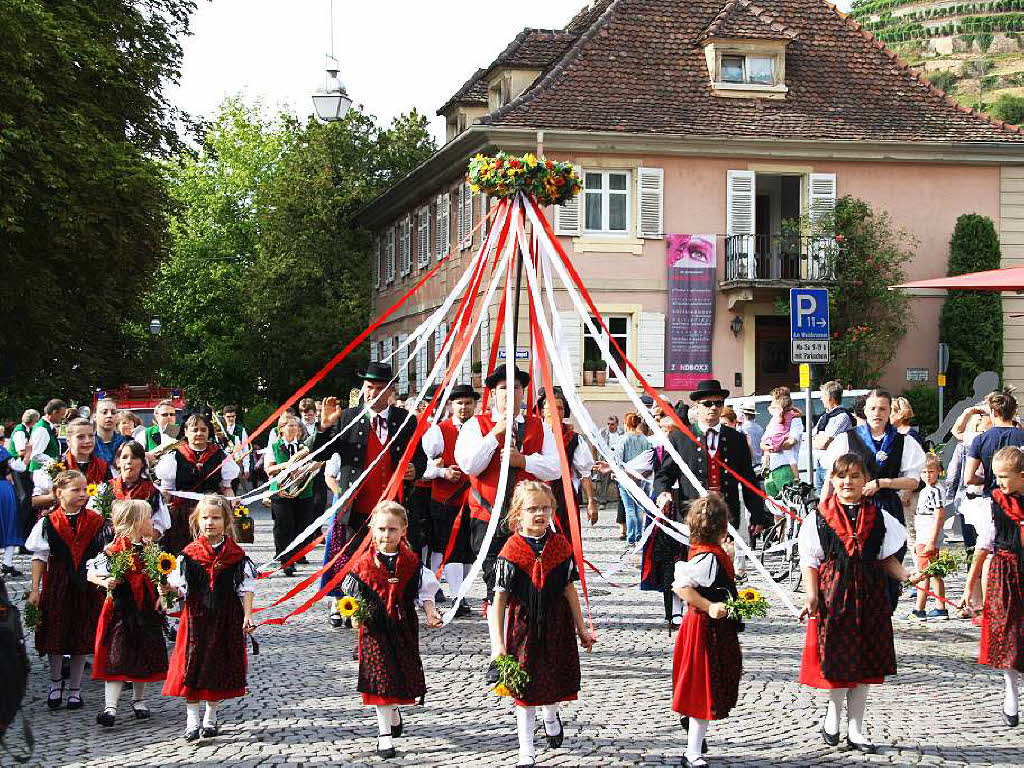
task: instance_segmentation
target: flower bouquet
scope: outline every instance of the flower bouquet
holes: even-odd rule
[[[935,557],[921,572],[921,576],[944,578],[952,573],[956,573],[969,564],[969,559],[966,552],[956,552],[948,549],[944,549],[939,551]]]
[[[162,551],[155,543],[151,542],[143,548],[142,557],[144,567],[150,579],[160,588],[167,583],[169,574],[173,572],[177,566],[176,558],[172,554]],[[177,599],[175,595],[162,592],[162,600],[165,608],[173,607]]]
[[[344,596],[338,601],[337,608],[339,615],[343,618],[352,620],[353,627],[369,618],[369,614],[363,603],[356,598],[351,596]]]
[[[87,504],[88,507],[102,516],[106,521],[110,521],[113,503],[117,500],[112,487],[109,483],[104,483],[100,484],[91,484],[87,486],[87,493],[90,498]]]
[[[108,570],[110,579],[122,580],[126,574],[135,569],[134,554],[131,549],[122,549],[110,557]],[[113,589],[107,588],[107,600],[113,600]]]
[[[516,657],[509,654],[503,654],[492,661],[488,671],[488,683],[494,685],[493,692],[500,697],[507,697],[520,698],[525,688],[530,683],[530,677]]]
[[[42,616],[42,611],[38,606],[27,601],[27,598],[23,610],[23,622],[26,629],[35,630],[40,624]]]
[[[736,621],[744,621],[751,618],[762,618],[767,616],[769,605],[765,599],[756,589],[746,588],[739,591],[737,599],[730,598],[725,601],[728,617]]]
[[[242,504],[234,508],[234,515],[235,523],[238,534],[238,542],[250,544],[254,543],[254,521],[248,508]]]
[[[570,200],[580,192],[582,185],[571,163],[545,160],[529,153],[517,158],[502,151],[493,157],[478,154],[469,163],[468,180],[472,191],[494,197],[511,197],[521,192],[532,196],[544,205],[560,205]]]
[[[54,481],[59,474],[67,469],[66,463],[58,460],[52,461],[44,468],[52,481]]]

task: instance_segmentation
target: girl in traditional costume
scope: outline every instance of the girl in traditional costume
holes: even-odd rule
[[[536,764],[534,737],[536,709],[541,708],[548,745],[555,749],[562,745],[564,729],[559,713],[559,702],[576,700],[580,689],[580,662],[576,639],[589,652],[597,638],[587,627],[582,616],[575,584],[579,578],[568,539],[550,529],[556,501],[550,487],[543,482],[527,480],[517,483],[507,516],[508,529],[515,532],[505,543],[496,561],[495,578],[495,601],[489,619],[492,660],[507,654],[516,658],[530,680],[516,695],[520,767]]]
[[[1018,447],[1007,447],[995,452],[992,461],[992,469],[998,487],[992,491],[991,521],[980,521],[974,559],[964,591],[965,596],[972,594],[982,574],[983,567],[989,558],[984,596],[979,662],[1003,670],[1005,688],[1002,711],[1004,723],[1011,728],[1019,724],[1019,680],[1024,668],[1024,453]]]
[[[95,427],[89,420],[77,418],[69,422],[67,429],[67,451],[58,459],[65,470],[79,471],[85,476],[87,485],[97,486],[107,482],[111,479],[111,470],[107,462],[95,454]],[[46,469],[38,469],[33,474],[33,507],[48,509],[56,502],[50,471]]]
[[[32,589],[27,601],[40,608],[40,619],[34,633],[38,654],[50,656],[51,682],[47,702],[50,709],[59,709],[63,699],[64,683],[61,676],[62,659],[65,654],[70,655],[70,687],[67,708],[73,710],[82,709],[81,682],[87,655],[93,653],[98,622],[104,599],[104,593],[86,579],[86,563],[99,554],[106,542],[104,533],[105,521],[101,515],[85,507],[88,497],[86,477],[76,469],[58,473],[53,482],[58,507],[41,517],[34,526],[25,545],[32,553]]]
[[[246,634],[253,633],[252,607],[256,578],[256,568],[236,542],[231,504],[224,497],[209,495],[200,500],[190,516],[190,526],[195,538],[183,551],[165,589],[184,597],[184,606],[167,677],[161,693],[168,696],[180,696],[186,699],[187,720],[184,738],[188,741],[216,736],[219,732],[217,710],[222,700],[244,696],[246,689]],[[207,704],[200,729],[200,702]]]
[[[111,485],[115,498],[121,501],[137,500],[147,502],[152,510],[151,519],[156,538],[170,527],[171,522],[169,510],[158,488],[149,478],[144,447],[133,439],[121,445],[115,456],[115,477]]]
[[[394,738],[402,735],[403,723],[399,705],[421,703],[426,691],[424,675],[419,649],[416,600],[423,604],[428,626],[436,629],[443,624],[433,602],[439,584],[433,573],[421,566],[420,559],[407,543],[408,519],[405,508],[393,501],[380,501],[372,511],[368,521],[371,545],[355,557],[351,570],[343,580],[343,592],[359,603],[361,619],[357,617],[359,670],[357,689],[361,694],[364,705],[375,707],[379,730],[377,753],[384,758],[395,757]],[[343,599],[338,607],[344,611],[347,600]]]
[[[105,681],[105,708],[96,718],[100,726],[111,727],[116,722],[117,704],[125,682],[132,682],[132,709],[136,719],[149,719],[150,712],[145,702],[146,683],[165,680],[168,667],[168,660],[164,634],[164,621],[159,584],[147,570],[144,558],[144,549],[156,535],[151,517],[152,511],[148,502],[139,500],[114,501],[111,516],[115,534],[115,540],[87,565],[88,580],[107,591],[96,634],[93,679]],[[130,557],[130,564],[120,579],[112,574],[115,561]]]
[[[726,718],[737,702],[739,681],[742,670],[742,657],[738,636],[743,624],[728,617],[725,601],[738,596],[732,559],[722,545],[728,531],[729,509],[720,496],[714,494],[691,501],[687,517],[690,535],[688,560],[676,563],[672,591],[690,606],[677,635],[673,658],[673,688],[672,709],[680,715],[684,726],[688,729],[688,744],[684,759],[686,765],[699,766],[707,765],[701,755],[706,748],[705,737],[710,721]]]
[[[905,545],[907,533],[902,524],[863,493],[869,474],[863,457],[849,452],[836,459],[830,476],[834,493],[803,521],[798,540],[801,565],[807,592],[801,618],[809,617],[799,680],[802,684],[827,691],[829,700],[821,731],[825,743],[832,747],[839,743],[839,720],[844,699],[847,705],[848,747],[867,753],[875,752],[863,724],[869,685],[879,684],[897,671],[891,618],[892,607],[887,590],[887,576],[902,582],[911,578],[895,555]]]

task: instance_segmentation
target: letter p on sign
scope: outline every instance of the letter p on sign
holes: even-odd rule
[[[806,325],[805,318],[809,318],[815,315],[817,308],[817,300],[813,295],[805,294],[797,295],[797,326],[802,327]]]

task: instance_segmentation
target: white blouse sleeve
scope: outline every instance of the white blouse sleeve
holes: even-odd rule
[[[109,568],[109,556],[102,552],[94,558],[88,561],[86,566],[87,572],[87,576],[96,576],[104,579],[110,575]]]
[[[578,443],[572,459],[574,472],[573,483],[577,488],[582,478],[589,477],[595,463],[590,447],[581,438]]]
[[[429,459],[435,459],[441,456],[444,449],[444,443],[443,434],[439,426],[434,424],[424,433],[421,444],[425,453]]]
[[[243,572],[243,579],[237,590],[239,597],[246,593],[253,593],[256,591],[257,573],[256,568],[252,561],[248,559],[244,561]]]
[[[177,590],[182,597],[187,596],[187,585],[184,573],[184,558],[180,555],[177,559],[177,564],[174,571],[168,575],[167,582],[170,587]]]
[[[173,450],[160,458],[154,471],[159,487],[163,491],[175,490],[177,464]]]
[[[169,510],[164,499],[160,495],[156,508],[152,510],[151,518],[155,532],[158,534],[162,534],[171,527],[171,520]]]
[[[482,434],[479,419],[473,418],[465,423],[461,429],[454,451],[457,465],[467,474],[471,476],[478,476],[486,469],[490,462],[492,457],[499,447],[498,441],[494,437]]]
[[[43,528],[44,518],[40,518],[33,527],[25,544],[25,548],[33,552],[32,560],[48,561],[50,553],[50,548],[46,539],[43,534]]]
[[[680,561],[675,564],[674,577],[672,585],[674,589],[701,587],[711,587],[717,575],[719,566],[716,556],[709,552],[705,552],[688,561]]]
[[[888,513],[882,510],[885,527],[885,535],[879,552],[878,559],[883,560],[897,553],[897,551],[903,547],[907,540],[908,533],[906,528],[895,518]]]
[[[234,459],[229,456],[225,459],[221,469],[221,487],[230,486],[232,482],[240,476],[241,472],[239,465]]]
[[[812,511],[803,520],[798,537],[798,548],[801,568],[808,568],[819,569],[824,559],[824,553],[818,533],[818,527],[817,512]]]
[[[974,526],[977,533],[976,548],[992,552],[994,545],[995,527],[991,509],[993,502],[986,498],[972,500],[978,504],[975,512],[971,517],[970,521]],[[985,503],[988,508],[985,513],[982,514],[981,503]],[[970,500],[964,502],[970,504]]]
[[[418,601],[422,604],[429,600],[434,601],[437,590],[440,588],[439,583],[434,573],[428,568],[421,566],[421,582],[418,594]]]
[[[53,489],[53,481],[49,473],[46,469],[38,469],[33,471],[32,475],[33,483],[33,497],[47,495],[51,493]]]

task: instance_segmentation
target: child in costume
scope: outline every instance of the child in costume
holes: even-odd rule
[[[86,579],[86,563],[99,554],[106,542],[103,517],[85,506],[88,499],[86,476],[77,470],[61,471],[52,482],[58,507],[37,520],[25,545],[32,553],[32,587],[28,601],[40,609],[41,617],[35,631],[36,648],[40,655],[49,655],[51,680],[47,703],[50,709],[58,709],[62,704],[64,685],[61,675],[62,655],[70,655],[70,689],[67,704],[69,710],[82,709],[81,683],[86,657],[94,651],[97,626],[104,599],[104,593]]]
[[[738,596],[732,559],[722,545],[728,531],[729,509],[719,495],[714,494],[691,501],[687,517],[690,534],[688,559],[675,565],[673,592],[689,605],[676,639],[673,658],[673,688],[672,709],[682,716],[682,722],[688,730],[688,744],[684,759],[686,765],[700,766],[707,765],[701,754],[706,749],[705,736],[710,721],[726,718],[737,701],[739,681],[742,670],[742,656],[738,636],[742,624],[728,617],[725,601]]]
[[[1004,723],[1011,728],[1019,724],[1019,680],[1024,668],[1024,502],[1024,453],[1018,447],[1005,447],[995,453],[991,463],[997,486],[992,492],[991,521],[979,526],[974,560],[965,587],[965,595],[971,595],[981,576],[983,567],[989,558],[984,596],[979,662],[1003,671],[1005,688],[1002,711]]]
[[[580,689],[580,664],[576,638],[588,652],[596,642],[596,636],[586,627],[580,607],[575,582],[579,579],[569,542],[563,535],[550,530],[556,502],[550,487],[543,482],[526,480],[516,484],[507,518],[508,529],[515,532],[504,545],[496,561],[495,576],[495,601],[489,619],[492,660],[507,654],[516,658],[530,680],[515,697],[519,743],[519,766],[530,766],[536,763],[534,736],[536,709],[541,708],[548,745],[555,749],[562,745],[565,730],[558,711],[560,702],[575,700]]]
[[[936,454],[928,453],[925,457],[925,466],[921,473],[924,486],[919,495],[914,521],[916,542],[915,546],[916,564],[918,570],[923,571],[937,556],[944,539],[943,525],[946,516],[944,506],[945,491],[939,481],[942,466]],[[948,610],[945,606],[946,593],[944,579],[938,575],[925,578],[919,585],[916,606],[910,617],[915,620],[944,619],[948,618]],[[925,612],[929,590],[939,597],[935,609]]]
[[[797,451],[787,449],[786,442],[791,438],[795,438],[795,446],[791,445],[789,449],[798,448],[802,432],[801,411],[793,406],[790,392],[787,387],[777,387],[771,391],[772,400],[768,410],[771,417],[762,437],[760,448],[769,455],[787,453],[791,456],[789,462],[771,461],[767,456],[765,460],[769,466],[774,465],[765,483],[765,491],[770,496],[777,497],[785,485],[800,478],[796,460]]]
[[[839,719],[844,698],[847,706],[848,747],[867,753],[876,752],[863,725],[869,685],[883,684],[885,676],[897,674],[891,617],[893,608],[887,592],[887,576],[900,581],[913,581],[895,555],[904,545],[908,534],[902,524],[863,494],[869,478],[865,461],[859,454],[847,453],[836,459],[830,476],[834,493],[803,521],[798,540],[801,567],[807,592],[801,618],[809,617],[799,683],[828,691],[828,703],[821,730],[826,745],[835,746],[839,743]]]
[[[144,446],[133,440],[128,440],[117,449],[114,462],[115,477],[111,484],[111,488],[116,499],[123,501],[138,500],[148,503],[152,512],[151,518],[156,538],[160,537],[171,525],[170,513],[161,493],[149,477]]]
[[[187,719],[184,737],[188,742],[219,735],[217,708],[224,699],[242,697],[246,691],[246,634],[253,633],[252,607],[256,576],[255,567],[236,542],[231,503],[224,496],[208,495],[202,498],[192,512],[189,521],[195,540],[184,549],[164,591],[184,597],[184,605],[167,676],[162,693],[168,696],[180,696],[186,699]],[[199,714],[201,701],[207,704],[200,729]]]
[[[408,519],[406,509],[393,501],[381,501],[373,508],[368,522],[372,544],[355,556],[351,570],[344,579],[342,587],[346,595],[356,599],[363,610],[363,619],[357,619],[359,670],[357,690],[362,694],[363,703],[376,709],[379,731],[377,751],[382,758],[395,757],[394,738],[402,735],[403,723],[399,705],[411,705],[422,699],[426,691],[424,675],[419,649],[416,600],[423,603],[428,626],[436,628],[443,624],[433,602],[439,584],[433,573],[421,566],[420,559],[407,543]]]
[[[87,565],[88,580],[107,591],[96,634],[93,679],[105,681],[105,708],[97,717],[97,723],[105,727],[114,726],[118,701],[126,681],[132,681],[132,709],[136,719],[149,719],[150,712],[145,702],[146,683],[165,680],[168,667],[168,660],[163,631],[164,623],[159,584],[147,570],[143,559],[144,549],[156,537],[150,504],[140,500],[114,501],[111,514],[115,535],[115,540]],[[115,559],[130,557],[132,562],[120,579],[111,574]]]

